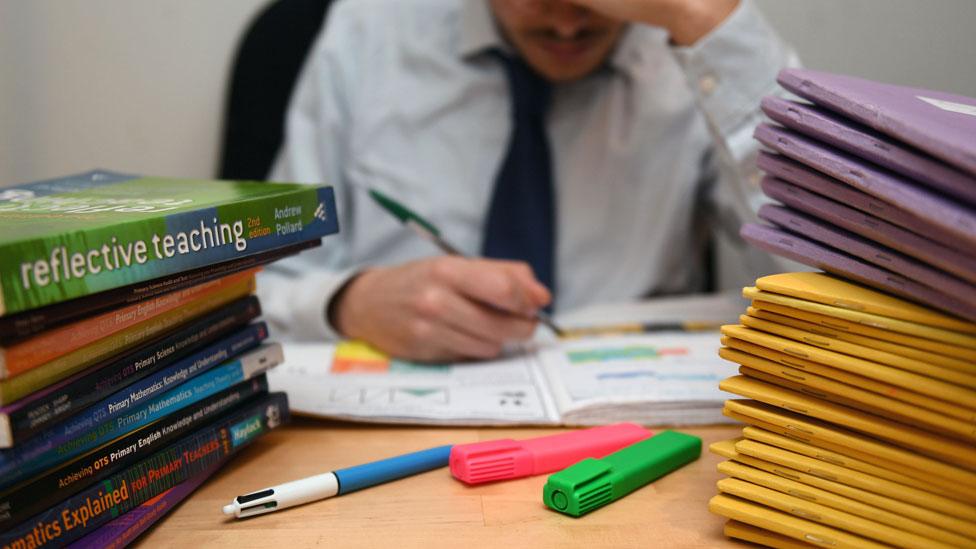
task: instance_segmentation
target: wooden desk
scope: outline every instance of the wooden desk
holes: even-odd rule
[[[456,480],[444,469],[339,497],[246,520],[225,518],[220,509],[238,494],[322,472],[434,446],[507,437],[520,438],[556,433],[558,429],[526,428],[427,428],[376,426],[296,419],[292,424],[257,441],[142,538],[142,547],[177,547],[183,549],[218,546],[298,549],[306,546],[395,548],[422,547],[498,548],[589,547],[679,547],[684,548],[743,547],[721,536],[722,519],[707,512],[707,502],[716,492],[718,458],[704,450],[699,460],[614,503],[577,520],[548,510],[540,500],[545,476],[469,488]],[[704,444],[736,436],[740,428],[724,426],[682,430],[702,437]]]

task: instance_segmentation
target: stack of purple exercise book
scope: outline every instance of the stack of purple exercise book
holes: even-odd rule
[[[785,69],[777,78],[782,87],[810,103],[771,97],[763,99],[762,109],[774,123],[760,124],[754,137],[770,150],[761,152],[757,163],[766,175],[761,184],[765,194],[781,203],[762,206],[758,216],[768,225],[748,224],[742,228],[742,237],[762,249],[946,312],[976,322],[976,99],[939,92],[878,83],[858,78],[803,69]]]

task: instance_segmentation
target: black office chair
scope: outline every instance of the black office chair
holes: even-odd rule
[[[331,0],[277,0],[272,2],[257,15],[244,33],[237,50],[227,91],[226,108],[224,116],[222,149],[218,174],[219,179],[240,179],[265,180],[283,140],[285,115],[293,88],[308,51],[323,25]]]

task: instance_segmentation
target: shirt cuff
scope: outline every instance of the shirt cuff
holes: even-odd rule
[[[343,337],[332,325],[327,317],[328,307],[336,293],[359,271],[355,269],[335,272],[308,272],[298,277],[286,272],[274,272],[273,266],[258,274],[256,293],[261,301],[264,319],[268,322],[272,335],[278,339],[294,341],[304,341],[337,340]]]
[[[751,0],[742,0],[726,20],[692,46],[676,46],[672,48],[676,59],[685,72],[694,93],[700,98],[701,104],[722,131],[728,131],[744,118],[754,114],[762,97],[777,90],[776,76],[780,69],[797,63],[796,57],[789,46],[784,43],[766,21]]]

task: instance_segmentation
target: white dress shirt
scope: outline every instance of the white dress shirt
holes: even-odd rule
[[[334,5],[298,80],[287,117],[285,143],[272,172],[271,180],[332,184],[337,194],[340,234],[325,238],[322,247],[269,267],[259,278],[258,291],[274,334],[285,339],[320,339],[334,334],[324,314],[332,294],[355,272],[369,266],[396,264],[441,253],[377,206],[361,189],[375,187],[431,220],[451,243],[475,256],[481,248],[486,213],[511,130],[509,89],[502,65],[487,52],[492,48],[510,49],[500,35],[486,0],[341,0]],[[703,242],[709,232],[721,232],[719,262],[723,286],[747,284],[756,276],[777,270],[771,257],[748,248],[737,237],[738,224],[752,217],[761,200],[753,159],[757,147],[750,136],[759,119],[760,97],[776,91],[775,74],[795,58],[748,0],[744,0],[725,22],[691,47],[674,47],[663,29],[631,24],[604,67],[577,82],[556,85],[547,123],[552,153],[556,200],[556,312],[593,303],[699,291],[703,288]],[[721,138],[717,147],[708,123]]]

